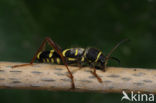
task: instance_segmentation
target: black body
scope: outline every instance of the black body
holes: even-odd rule
[[[104,67],[105,57],[101,51],[95,48],[86,48],[88,49],[80,48],[69,48],[71,49],[66,49],[62,50],[62,53],[68,65],[77,65],[84,66],[88,65],[92,67],[96,67],[96,69],[102,69],[102,71]],[[40,62],[49,62],[58,64],[62,64],[62,61],[60,55],[58,54],[53,50],[48,50],[50,51],[44,51],[39,53],[37,59]]]

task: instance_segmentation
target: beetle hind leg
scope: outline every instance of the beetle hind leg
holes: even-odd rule
[[[32,65],[37,57],[38,53],[43,50],[47,42],[58,54],[59,54],[63,62],[63,63],[67,69],[67,70],[69,74],[68,76],[71,80],[71,85],[72,87],[70,88],[74,89],[75,87],[74,78],[70,70],[69,69],[64,57],[63,56],[61,49],[59,46],[59,45],[56,44],[50,37],[46,37],[43,41],[41,45],[33,57],[30,63],[26,64],[16,65],[12,66],[12,68],[25,66],[30,65]]]

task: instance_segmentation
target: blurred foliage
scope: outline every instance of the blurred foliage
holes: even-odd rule
[[[111,62],[111,66],[135,67],[148,68],[156,68],[156,63],[155,65],[156,57],[156,33],[156,12],[156,2],[153,0],[116,0],[106,0],[100,1],[92,0],[88,1],[70,0],[27,0],[0,0],[0,60],[3,61],[12,61],[29,62],[33,55],[35,53],[41,42],[45,37],[49,36],[63,48],[76,47],[95,47],[100,49],[106,54],[110,51],[113,46],[121,40],[128,37],[131,41],[123,44],[112,54],[121,60],[121,64],[119,66],[117,63]],[[121,95],[117,94],[107,94],[85,93],[57,92],[38,91],[18,90],[0,90],[0,103],[8,103],[12,102],[19,103],[43,103],[41,102],[49,103],[54,102],[69,103],[73,102],[77,103],[81,102],[90,103],[98,102],[100,103],[107,102],[109,103],[120,102]]]

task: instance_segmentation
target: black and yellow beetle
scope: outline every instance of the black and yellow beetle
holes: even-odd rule
[[[70,65],[83,66],[88,65],[92,67],[94,71],[92,72],[94,76],[98,79],[99,82],[102,82],[101,78],[97,75],[96,70],[96,69],[100,69],[104,71],[105,71],[106,66],[109,59],[113,59],[119,61],[117,62],[121,62],[116,58],[114,57],[110,57],[110,56],[115,49],[122,43],[128,40],[126,39],[125,39],[121,41],[105,56],[101,51],[96,48],[85,48],[87,49],[81,48],[77,48],[61,49],[51,38],[47,37],[48,38],[45,38],[37,52],[35,54],[30,63],[28,64],[16,65],[12,67],[17,67],[29,65],[33,64],[33,63],[36,59],[40,62],[54,63],[59,64],[64,64],[66,67],[70,75],[68,76],[71,78],[72,82],[72,88],[75,88],[74,79],[74,78],[71,72],[68,67],[68,65]],[[48,42],[53,49],[52,50],[44,51],[43,50],[44,46],[45,47],[46,42]]]
[[[95,67],[96,69],[100,69],[104,71],[105,71],[105,69],[104,65],[106,61],[106,58],[102,52],[102,51],[99,50],[95,48],[86,48],[88,49],[80,48],[71,48],[67,49],[61,50],[62,54],[65,59],[67,64],[70,65],[75,65],[84,66],[88,65],[92,67]],[[55,50],[49,50],[47,51],[42,51],[37,54],[37,58],[36,59],[40,62],[45,62],[49,63],[62,64],[62,61],[60,55],[55,52]],[[113,57],[108,57],[110,58],[118,61],[119,62],[120,62],[117,58]]]

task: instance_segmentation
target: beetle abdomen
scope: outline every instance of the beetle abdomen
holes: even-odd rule
[[[59,54],[58,54],[53,50],[49,50],[51,51],[47,51],[39,52],[37,56],[37,60],[40,62],[54,63],[60,64],[62,61]]]

